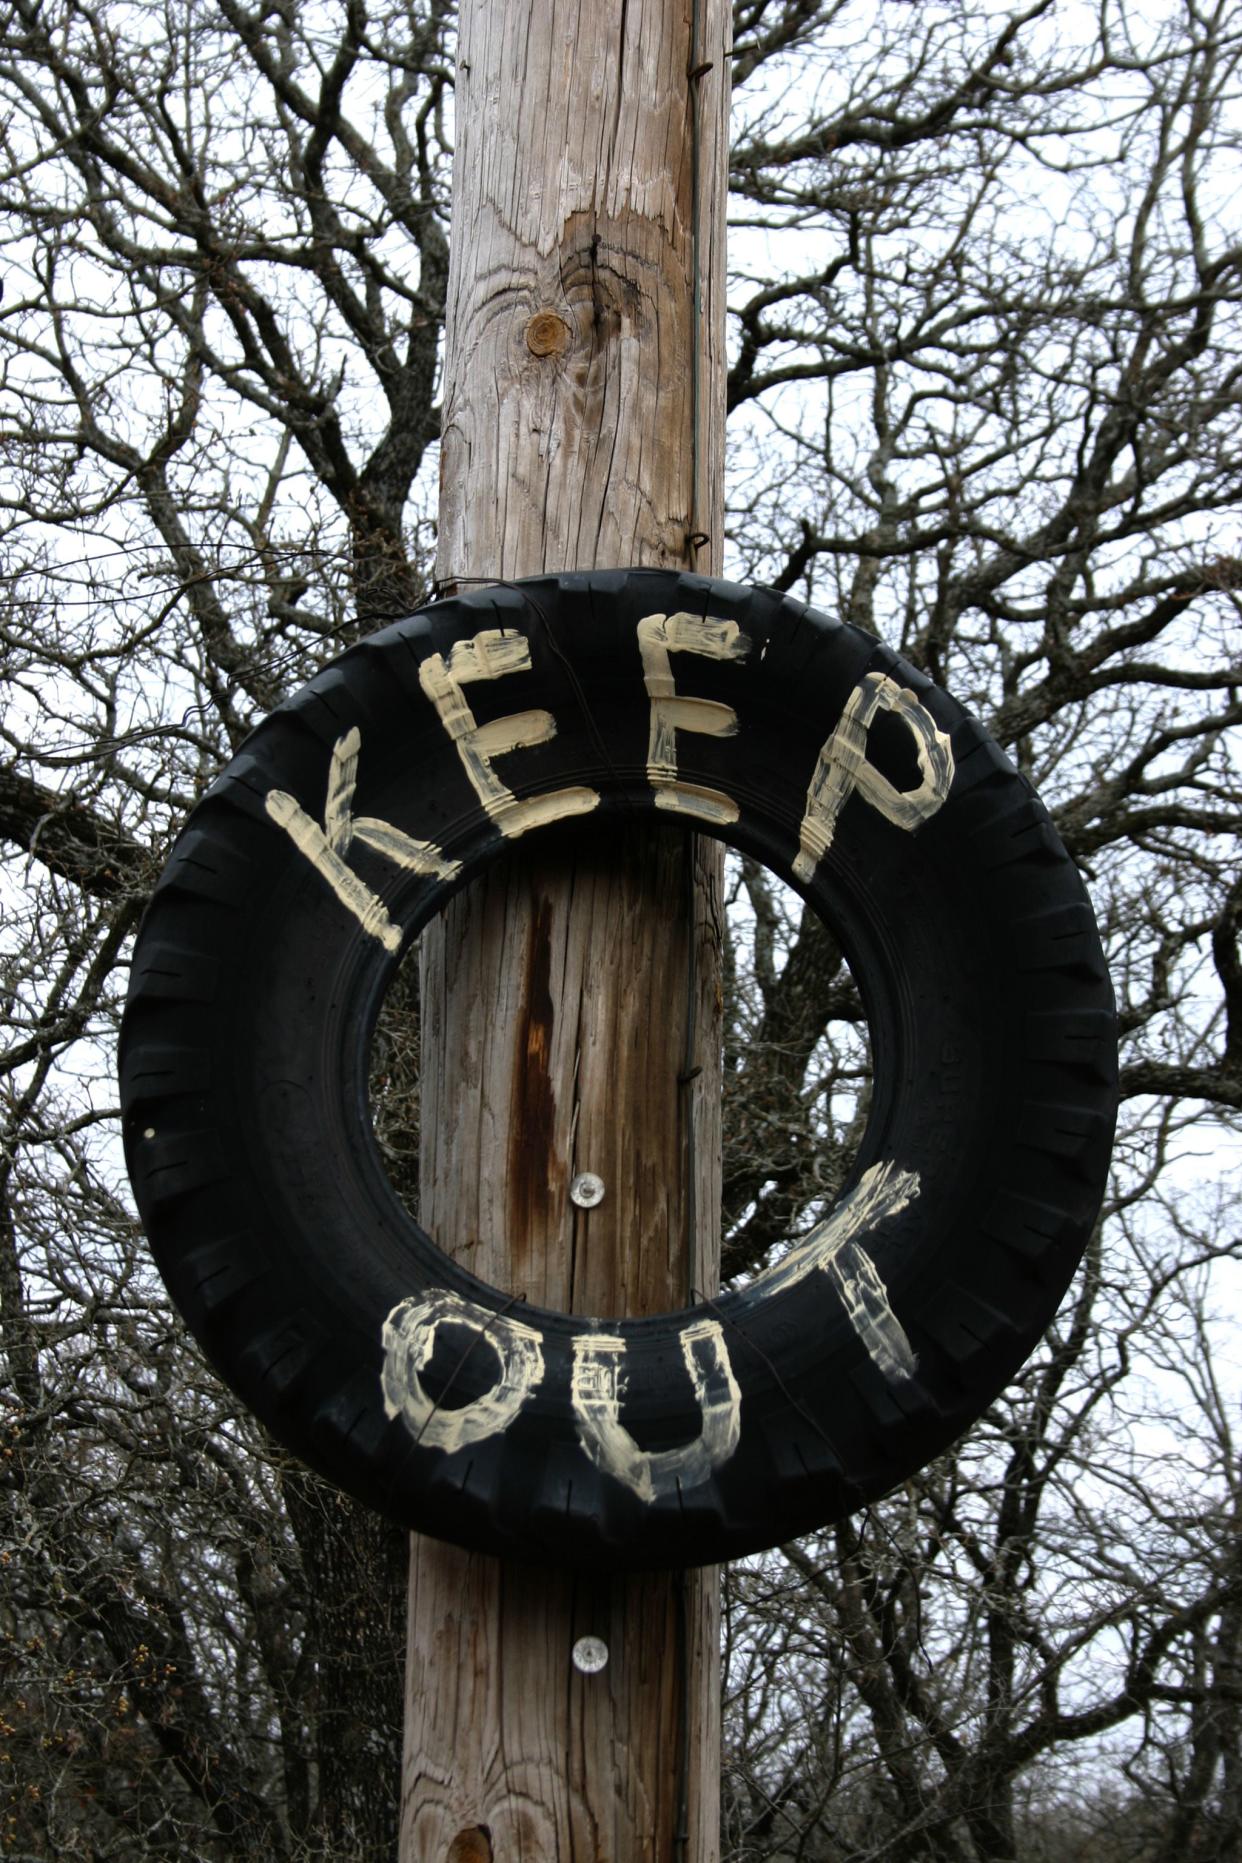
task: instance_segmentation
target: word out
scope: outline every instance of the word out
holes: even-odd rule
[[[418,1444],[453,1453],[506,1431],[547,1376],[543,1336],[538,1329],[504,1312],[498,1313],[443,1287],[400,1301],[383,1324],[382,1392],[386,1415],[401,1419]],[[627,1342],[621,1335],[597,1330],[574,1334],[568,1384],[578,1444],[591,1462],[646,1503],[702,1486],[732,1456],[740,1440],[742,1399],[721,1322],[698,1313],[678,1329],[678,1344],[700,1417],[699,1433],[687,1442],[656,1451],[641,1448],[621,1419],[630,1369]],[[861,1245],[865,1235],[918,1196],[918,1174],[897,1169],[890,1161],[867,1170],[854,1190],[786,1258],[753,1282],[745,1302],[784,1291],[814,1273],[825,1273],[837,1289],[846,1312],[875,1363],[895,1382],[912,1377],[917,1363],[872,1261]],[[450,1405],[430,1395],[423,1381],[441,1326],[463,1328],[491,1349],[497,1368],[491,1388],[467,1403]]]

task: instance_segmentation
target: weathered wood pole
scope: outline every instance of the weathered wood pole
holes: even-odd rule
[[[722,538],[724,254],[729,8],[720,0],[464,0],[460,26],[438,574],[439,582],[648,563],[717,572]],[[717,850],[693,836],[589,829],[554,855],[520,845],[424,936],[422,967],[422,1216],[433,1233],[489,1282],[565,1310],[610,1314],[665,1310],[714,1285],[719,1218],[720,896]],[[494,1857],[508,1863],[712,1863],[718,1856],[718,1586],[714,1572],[618,1579],[509,1565],[418,1538],[412,1541],[402,1863]],[[604,1640],[610,1661],[599,1675],[578,1674],[570,1650],[584,1634]],[[603,1178],[604,1202],[583,1211],[568,1196],[576,1172]]]

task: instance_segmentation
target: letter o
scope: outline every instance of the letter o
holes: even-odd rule
[[[385,1414],[401,1418],[417,1443],[451,1452],[502,1433],[515,1418],[542,1378],[544,1368],[539,1332],[503,1313],[498,1314],[445,1288],[399,1302],[384,1320],[382,1385]],[[478,1340],[485,1340],[499,1359],[499,1374],[491,1387],[464,1404],[449,1406],[427,1394],[422,1375],[431,1357],[440,1325],[454,1323],[470,1328]],[[465,1370],[466,1353],[458,1369]]]

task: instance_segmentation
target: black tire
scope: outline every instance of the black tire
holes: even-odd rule
[[[638,1568],[714,1561],[787,1540],[876,1498],[951,1444],[1014,1374],[1047,1327],[1077,1265],[1103,1194],[1117,1096],[1113,998],[1085,888],[1032,789],[961,707],[870,637],[776,593],[667,572],[573,574],[490,588],[427,608],[352,649],[260,725],[190,817],[152,899],[137,942],[120,1052],[125,1144],[138,1202],[164,1280],[214,1365],[276,1436],[330,1480],[408,1527],[500,1554]],[[651,709],[637,642],[640,619],[680,615],[689,633],[673,668],[679,692],[735,709],[737,735],[675,734],[677,780],[733,800],[739,819],[715,830],[798,887],[842,942],[867,1004],[876,1074],[868,1129],[850,1183],[817,1240],[744,1290],[674,1315],[601,1324],[515,1304],[522,1292],[487,1288],[443,1255],[392,1193],[368,1122],[368,1051],[379,1007],[408,939],[505,844],[496,824],[523,802],[572,788],[597,792],[596,820],[626,812],[664,820],[647,767]],[[546,708],[557,734],[497,756],[505,793],[488,814],[420,679],[458,644],[493,629],[513,630],[531,665],[468,685],[473,723]],[[800,852],[800,831],[821,749],[845,714],[856,720],[853,764],[835,737],[825,810],[840,802],[828,852]],[[745,652],[704,658],[705,620],[738,626]],[[394,854],[443,864],[441,877],[394,864]]]

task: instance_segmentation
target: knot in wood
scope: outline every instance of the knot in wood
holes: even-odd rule
[[[528,348],[535,356],[563,355],[568,347],[571,335],[570,327],[560,315],[550,310],[544,310],[536,313],[527,323],[525,333]]]
[[[446,1863],[492,1863],[493,1855],[490,1828],[486,1825],[478,1825],[462,1831],[453,1838],[446,1856]]]

